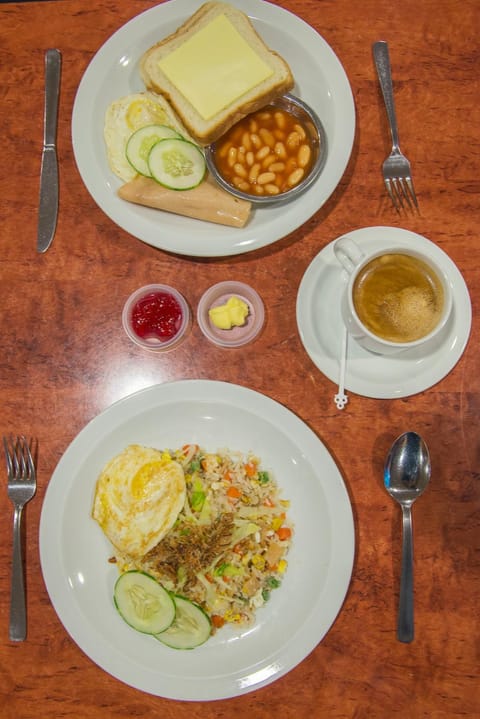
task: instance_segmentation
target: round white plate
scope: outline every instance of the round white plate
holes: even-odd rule
[[[296,81],[294,92],[314,108],[323,122],[328,140],[328,157],[323,172],[313,185],[301,198],[282,208],[257,208],[245,229],[231,228],[178,216],[128,203],[119,199],[115,193],[122,182],[108,168],[103,137],[104,114],[107,107],[113,100],[145,89],[139,75],[139,59],[148,48],[172,32],[202,4],[202,0],[171,0],[138,15],[118,30],[99,50],[93,58],[80,83],[73,108],[72,135],[75,158],[82,179],[96,203],[117,225],[142,241],[161,249],[184,255],[214,257],[240,254],[268,245],[287,235],[308,220],[326,201],[339,183],[349,160],[355,131],[355,112],[351,89],[343,67],[332,49],[314,29],[296,16],[278,6],[258,0],[238,0],[236,5],[251,17],[255,27],[269,46],[281,53],[290,66]]]
[[[434,385],[448,374],[462,355],[469,337],[472,318],[471,303],[467,287],[458,269],[445,252],[432,242],[419,234],[399,228],[385,227],[368,227],[347,233],[360,247],[369,250],[377,248],[388,238],[388,243],[396,246],[426,251],[450,277],[453,295],[453,310],[449,321],[439,337],[426,348],[418,348],[387,357],[373,354],[361,347],[349,337],[345,379],[345,388],[357,394],[375,398],[394,398],[408,396],[422,391]],[[332,241],[313,260],[302,278],[297,297],[297,324],[302,342],[308,354],[318,369],[333,382],[338,383],[343,325],[340,310],[340,300],[346,284],[346,274],[335,258]]]
[[[61,622],[79,647],[98,665],[118,679],[145,692],[169,698],[187,700],[212,700],[244,694],[278,679],[305,658],[326,634],[341,608],[350,580],[354,554],[354,529],[351,506],[344,483],[331,456],[316,435],[289,410],[265,396],[251,390],[223,382],[188,380],[153,386],[117,402],[89,423],[79,434],[62,457],[48,485],[40,521],[40,559],[47,590]],[[289,514],[295,526],[286,577],[265,606],[258,611],[256,624],[244,631],[229,625],[193,651],[177,651],[131,629],[117,614],[111,597],[117,570],[108,561],[112,548],[90,514],[97,476],[106,462],[131,442],[171,449],[192,441],[211,451],[223,448],[258,454],[264,467],[272,471],[285,499],[291,500]]]

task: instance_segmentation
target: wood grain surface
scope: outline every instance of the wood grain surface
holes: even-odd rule
[[[301,17],[322,35],[340,59],[350,80],[356,107],[357,130],[351,159],[340,184],[327,203],[302,227],[267,248],[230,258],[198,259],[163,252],[137,240],[116,226],[96,205],[81,180],[75,164],[71,140],[72,105],[80,79],[96,51],[122,24],[157,3],[145,0],[57,1],[0,4],[0,114],[3,137],[0,179],[1,263],[0,434],[21,433],[38,438],[38,492],[26,511],[28,638],[23,644],[8,641],[12,507],[7,497],[5,476],[0,499],[0,715],[9,719],[161,717],[165,719],[221,719],[236,716],[290,719],[474,718],[480,715],[479,551],[480,372],[477,309],[480,298],[479,214],[480,204],[480,8],[478,0],[362,0],[284,0],[276,3]],[[41,573],[38,534],[42,503],[51,475],[70,442],[87,423],[110,404],[145,386],[186,378],[225,380],[252,388],[287,406],[317,433],[338,464],[349,493],[355,519],[356,549],[352,580],[342,609],[324,640],[290,673],[268,686],[236,698],[214,702],[181,702],[148,695],[121,683],[95,665],[68,636],[50,602]],[[370,399],[351,393],[348,407],[340,413],[332,401],[337,387],[316,368],[303,348],[296,325],[295,306],[298,285],[311,261],[330,241],[349,230],[374,225],[403,227],[428,237],[451,257],[467,282],[473,306],[473,328],[465,353],[450,373],[430,389],[404,399]],[[180,347],[162,356],[145,353],[131,344],[121,329],[121,309],[128,294],[143,284],[159,280],[179,287],[193,309],[209,284],[225,279],[246,280],[262,294],[268,312],[265,330],[248,351],[225,352],[206,343],[196,322]],[[399,510],[381,487],[383,463],[392,441],[407,429],[421,433],[429,446],[433,469],[429,490],[414,507],[416,639],[408,645],[396,641],[401,526]],[[35,252],[43,108],[43,57],[48,47],[59,47],[63,57],[58,137],[61,184],[59,221],[54,244],[44,256]],[[389,134],[370,47],[378,39],[389,40],[402,148],[412,163],[421,212],[398,215],[385,196],[379,168],[389,149]]]

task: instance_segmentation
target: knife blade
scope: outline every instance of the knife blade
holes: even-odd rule
[[[56,49],[48,49],[45,55],[45,96],[44,119],[44,137],[40,177],[40,188],[39,211],[37,243],[37,251],[43,253],[50,247],[55,233],[57,223],[59,186],[56,144],[58,107],[61,67],[61,53]]]

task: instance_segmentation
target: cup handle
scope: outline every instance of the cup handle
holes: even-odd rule
[[[336,241],[333,248],[336,258],[350,275],[365,257],[364,253],[362,251],[354,241],[348,237],[343,237]]]

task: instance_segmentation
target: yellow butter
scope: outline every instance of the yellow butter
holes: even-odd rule
[[[231,296],[224,305],[220,305],[209,310],[209,316],[214,325],[220,329],[230,329],[234,326],[240,326],[244,325],[249,312],[248,305],[238,297]]]
[[[243,38],[226,16],[222,14],[203,27],[169,55],[158,62],[161,70],[206,121],[240,97],[272,75],[273,71]]]

